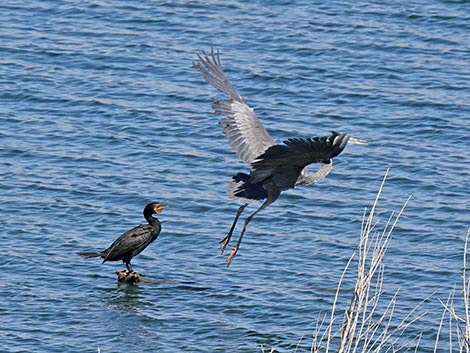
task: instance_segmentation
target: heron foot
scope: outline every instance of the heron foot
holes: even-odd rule
[[[229,242],[232,234],[230,232],[228,235],[223,238],[220,242],[220,246],[219,247],[221,251],[221,254],[223,254],[226,247],[229,246],[230,248]]]
[[[238,246],[234,246],[233,248],[232,246],[232,250],[227,259],[227,267],[229,267],[233,259],[238,251]]]

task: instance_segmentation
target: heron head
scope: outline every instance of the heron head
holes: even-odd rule
[[[339,133],[335,131],[332,131],[332,134],[328,137],[326,141],[330,146],[330,150],[328,154],[328,158],[331,159],[339,155],[345,148],[348,143],[354,144],[358,144],[367,145],[367,142],[356,138],[352,137],[345,133]]]
[[[364,145],[368,145],[368,142],[364,140],[361,140],[357,138],[350,136],[348,142],[348,144],[353,144]]]

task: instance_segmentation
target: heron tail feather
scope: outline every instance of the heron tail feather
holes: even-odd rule
[[[255,202],[267,198],[267,191],[263,187],[261,183],[252,183],[250,175],[243,173],[239,173],[233,176],[229,186],[228,194],[230,199],[239,199],[245,202]]]

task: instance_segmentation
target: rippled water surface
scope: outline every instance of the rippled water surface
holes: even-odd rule
[[[413,197],[397,228],[385,260],[385,290],[390,293],[400,287],[398,313],[409,311],[419,300],[436,293],[422,308],[426,315],[415,324],[411,334],[422,330],[422,352],[432,351],[442,309],[438,298],[444,299],[461,279],[463,239],[470,222],[469,123],[469,3],[464,1],[320,2],[243,2],[221,1],[190,2],[128,1],[1,1],[0,50],[0,237],[2,251],[0,293],[0,351],[33,352],[107,352],[257,352],[274,346],[280,352],[310,352],[311,336],[319,313],[329,310],[341,272],[357,244],[363,210],[371,204],[387,167],[391,168],[378,213],[385,220],[390,211],[399,209],[410,193]],[[211,110],[211,99],[221,95],[204,82],[192,65],[197,53],[212,46],[220,48],[226,72],[277,142],[290,137],[320,136],[336,129],[370,141],[370,146],[350,146],[336,159],[332,174],[318,185],[287,191],[251,223],[240,251],[229,269],[218,250],[219,240],[226,234],[238,205],[226,199],[226,183],[235,172],[248,170],[230,149]],[[158,240],[132,262],[135,268],[155,281],[132,287],[118,286],[114,272],[122,264],[80,259],[76,252],[107,247],[122,232],[142,222],[141,210],[148,201],[167,199],[170,206],[160,217],[164,227]]]

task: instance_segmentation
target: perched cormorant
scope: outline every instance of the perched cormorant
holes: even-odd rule
[[[85,258],[99,257],[103,258],[103,263],[107,261],[116,261],[121,260],[125,263],[129,273],[133,272],[131,265],[131,259],[135,256],[140,253],[151,243],[157,238],[161,230],[161,224],[159,220],[151,215],[157,213],[161,213],[166,206],[162,203],[157,202],[153,202],[146,205],[143,211],[144,218],[147,220],[148,224],[142,224],[124,233],[111,244],[112,245],[105,250],[100,252],[80,252],[79,255]]]

